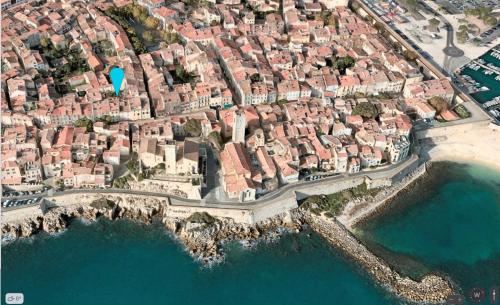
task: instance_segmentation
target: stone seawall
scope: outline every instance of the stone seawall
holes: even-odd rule
[[[410,302],[421,303],[444,303],[449,296],[453,294],[453,285],[447,280],[437,275],[429,274],[423,277],[419,282],[407,277],[403,277],[389,267],[387,263],[373,254],[360,242],[341,224],[334,219],[314,215],[308,212],[304,212],[302,216],[303,220],[314,230],[322,236],[331,244],[337,248],[341,249],[347,256],[351,258],[365,270],[377,282],[399,297]]]

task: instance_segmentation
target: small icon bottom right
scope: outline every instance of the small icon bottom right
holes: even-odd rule
[[[472,303],[476,303],[476,304],[480,303],[484,300],[485,296],[485,292],[484,289],[478,288],[472,288],[469,294],[469,299]]]
[[[497,304],[498,298],[499,288],[497,287],[492,287],[490,290],[490,304]]]

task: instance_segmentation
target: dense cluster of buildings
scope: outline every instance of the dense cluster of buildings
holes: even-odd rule
[[[409,138],[413,119],[433,118],[437,113],[427,100],[435,95],[451,102],[455,93],[447,80],[425,80],[419,70],[389,45],[374,27],[347,8],[347,1],[250,0],[244,3],[239,0],[210,1],[207,5],[191,7],[182,2],[167,3],[162,0],[142,0],[135,2],[158,20],[159,30],[179,38],[173,42],[163,44],[137,55],[127,32],[104,12],[111,7],[123,7],[133,2],[128,0],[116,0],[91,3],[65,1],[29,2],[10,7],[3,12],[2,29],[2,185],[38,184],[48,179],[67,187],[105,187],[110,185],[123,164],[136,156],[141,169],[160,168],[164,177],[197,177],[204,174],[205,143],[210,140],[219,161],[221,184],[228,197],[245,201],[313,174],[355,173],[363,169],[402,161],[410,152]],[[118,97],[114,92],[108,74],[115,65],[126,71]],[[363,113],[364,108],[374,109],[372,114]]]

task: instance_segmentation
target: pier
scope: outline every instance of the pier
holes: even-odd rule
[[[495,48],[491,49],[492,51],[492,56],[496,58],[500,59],[500,50],[498,50]],[[493,55],[494,54],[496,55]]]
[[[499,75],[500,75],[500,67],[498,67],[490,63],[491,64],[486,65],[476,59],[472,61],[475,64],[485,69],[486,70],[490,71]]]

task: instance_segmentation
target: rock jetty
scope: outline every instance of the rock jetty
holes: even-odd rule
[[[326,239],[329,243],[343,251],[347,256],[351,258],[370,274],[373,279],[399,297],[410,302],[421,303],[432,303],[434,304],[446,302],[447,298],[454,293],[453,286],[451,282],[437,275],[429,274],[423,277],[420,281],[416,281],[410,278],[399,275],[396,271],[392,270],[386,262],[376,256],[371,252],[348,231],[343,225],[333,218],[328,218],[324,216],[318,216],[302,210],[300,217],[314,230]]]

